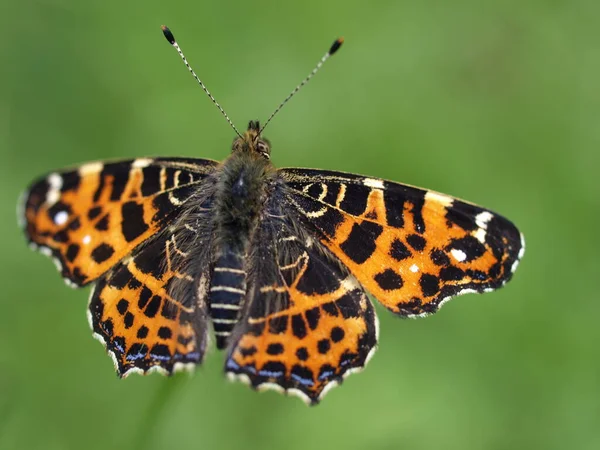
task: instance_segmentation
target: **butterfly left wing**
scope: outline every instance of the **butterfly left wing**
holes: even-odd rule
[[[377,339],[377,321],[372,304],[354,277],[317,241],[302,231],[300,224],[294,222],[285,212],[290,208],[276,195],[271,198],[270,204],[253,239],[253,244],[248,258],[249,264],[247,297],[240,321],[233,329],[225,369],[230,378],[241,379],[257,389],[270,388],[300,396],[307,403],[315,404],[346,376],[361,369],[375,350]]]
[[[280,173],[288,187],[288,200],[295,205],[297,218],[318,236],[321,242],[346,265],[358,280],[376,299],[393,312],[405,316],[416,316],[435,312],[445,301],[454,296],[470,292],[487,292],[502,286],[511,278],[524,251],[523,237],[515,226],[502,216],[472,204],[441,194],[397,183],[345,173],[305,169],[281,169]]]
[[[53,257],[66,281],[77,286],[82,286],[96,279],[116,264],[136,247],[161,229],[167,218],[195,193],[206,176],[213,171],[217,163],[211,160],[174,158],[142,158],[133,160],[104,163],[98,162],[85,164],[74,170],[51,174],[33,183],[24,195],[19,216],[30,244],[49,256]]]

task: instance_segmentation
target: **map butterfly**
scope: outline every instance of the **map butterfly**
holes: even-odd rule
[[[255,388],[271,388],[297,395],[313,405],[346,376],[363,368],[375,351],[378,337],[378,321],[367,292],[393,313],[406,318],[433,314],[451,297],[467,293],[488,292],[504,285],[511,278],[524,251],[523,237],[512,223],[496,213],[446,195],[380,179],[333,171],[291,168],[277,169],[270,163],[270,145],[257,121],[250,121],[247,131],[241,135],[190,67],[169,29],[163,26],[165,37],[177,50],[190,71],[237,133],[230,156],[222,163],[204,159],[170,158],[144,158],[115,162],[95,162],[44,177],[30,186],[21,205],[23,226],[31,246],[53,258],[67,283],[76,287],[94,284],[87,313],[95,337],[105,345],[120,376],[157,371],[168,374],[201,364],[212,333],[217,348],[226,350],[225,370],[229,377],[243,380]],[[343,43],[338,39],[309,76],[287,97],[266,123]]]

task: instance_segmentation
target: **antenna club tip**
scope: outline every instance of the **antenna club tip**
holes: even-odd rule
[[[339,50],[344,41],[344,39],[345,38],[341,37],[337,39],[336,39],[332,45],[329,51],[329,55],[332,55]]]
[[[171,45],[175,45],[176,42],[174,37],[172,33],[168,27],[164,25],[161,25],[161,31],[162,29],[164,35],[167,40]]]

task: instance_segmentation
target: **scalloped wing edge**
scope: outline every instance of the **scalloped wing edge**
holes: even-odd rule
[[[475,290],[476,289],[468,288],[464,289],[450,296],[445,297],[439,301],[434,311],[422,313],[423,314],[410,314],[403,316],[403,318],[416,319],[431,316],[441,309],[441,307],[456,297],[468,294],[481,294],[493,292],[503,287],[506,283],[510,281],[512,276],[515,272],[525,252],[525,243],[524,234],[520,232],[520,240],[521,246],[517,258],[511,268],[511,276],[504,280],[502,282],[499,287],[491,288],[487,288],[480,292]]]
[[[263,382],[253,386],[248,374],[232,372],[226,369],[225,371],[227,379],[231,382],[240,382],[259,392],[274,391],[282,394],[299,398],[308,406],[314,406],[320,403],[324,396],[335,387],[341,385],[344,380],[351,375],[363,371],[375,353],[378,348],[379,336],[379,320],[377,314],[374,312],[375,338],[375,344],[369,351],[362,365],[357,367],[353,367],[347,370],[339,377],[330,381],[325,385],[317,398],[312,398],[301,390],[296,388],[290,388],[286,389],[276,383],[268,382]]]
[[[127,378],[130,374],[148,375],[154,373],[158,373],[164,376],[170,376],[182,372],[193,373],[201,361],[198,363],[186,363],[178,362],[174,363],[171,371],[159,365],[153,366],[146,370],[138,367],[132,367],[124,371],[122,369],[114,352],[108,348],[107,342],[102,335],[94,331],[93,319],[90,307],[96,286],[94,285],[91,290],[88,301],[86,312],[87,319],[94,339],[100,342],[113,362],[114,368],[120,378]]]

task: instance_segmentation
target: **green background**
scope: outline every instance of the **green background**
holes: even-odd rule
[[[600,3],[596,1],[437,0],[379,1],[227,2],[34,0],[8,3],[3,1],[2,64],[0,75],[0,277],[0,448],[39,449],[175,448],[516,449],[600,449],[600,312],[598,247],[600,140]],[[347,38],[343,48],[271,124],[266,135],[273,143],[273,162],[278,166],[304,166],[351,171],[431,188],[482,204],[512,219],[525,233],[528,251],[513,281],[503,290],[483,296],[462,296],[433,317],[416,321],[400,320],[378,307],[381,323],[380,348],[366,370],[335,389],[315,408],[272,392],[257,394],[243,385],[227,383],[222,374],[223,355],[212,352],[194,376],[118,378],[100,344],[92,339],[85,315],[88,292],[67,289],[49,260],[28,250],[14,215],[18,195],[33,178],[52,170],[90,160],[151,155],[225,158],[234,134],[189,75],[158,27],[169,25],[196,70],[240,129],[251,119],[265,119],[340,34]]]

